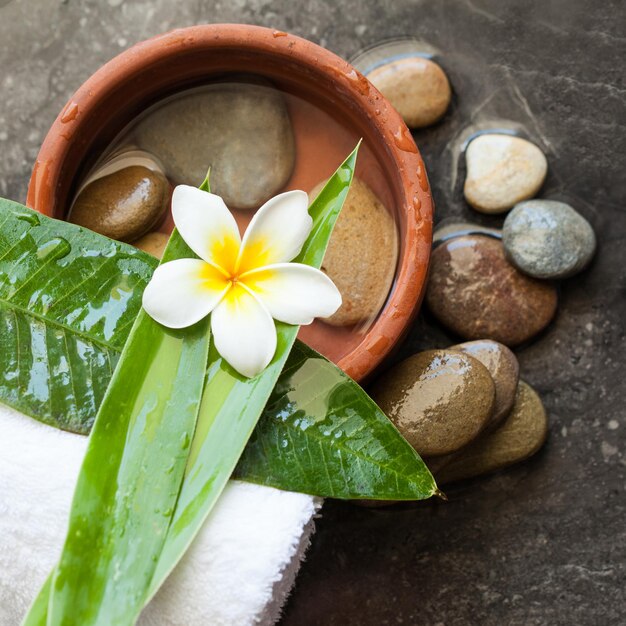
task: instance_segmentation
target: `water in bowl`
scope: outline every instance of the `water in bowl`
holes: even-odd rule
[[[308,101],[259,77],[233,76],[170,95],[152,105],[128,124],[101,154],[80,184],[69,219],[76,215],[77,198],[97,179],[109,174],[108,184],[126,159],[130,165],[161,169],[172,187],[181,183],[199,186],[210,167],[212,192],[223,196],[243,232],[256,211],[266,199],[283,191],[301,189],[309,193],[312,202],[320,187],[353,149],[361,137],[350,119],[342,119],[327,111],[324,103]],[[356,348],[383,309],[393,289],[399,250],[396,203],[387,173],[365,137],[359,153],[356,179],[337,226],[322,268],[333,278],[343,295],[344,305],[330,320],[318,320],[300,331],[300,338],[335,363]],[[158,221],[146,230],[169,234],[174,226],[168,206]],[[100,186],[110,190],[112,184]]]

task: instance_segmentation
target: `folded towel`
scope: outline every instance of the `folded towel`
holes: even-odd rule
[[[293,583],[313,528],[313,518],[321,503],[321,499],[231,480],[195,541],[172,574],[143,612],[139,622],[141,626],[243,626],[255,624],[270,625],[277,620],[283,603]],[[0,625],[18,626],[41,585],[59,557],[64,538],[74,485],[86,447],[87,438],[49,427],[0,404]]]

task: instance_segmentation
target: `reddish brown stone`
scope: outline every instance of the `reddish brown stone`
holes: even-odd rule
[[[442,324],[465,339],[492,339],[509,346],[517,345],[531,338],[545,328],[555,314],[557,303],[557,291],[551,283],[536,280],[522,274],[505,259],[503,247],[500,241],[488,237],[471,235],[456,238],[444,243],[433,252],[427,296],[429,308]]]

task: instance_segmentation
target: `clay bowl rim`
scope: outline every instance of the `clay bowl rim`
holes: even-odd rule
[[[387,165],[400,223],[400,252],[395,284],[384,308],[355,348],[338,361],[338,365],[353,379],[361,381],[368,377],[391,352],[408,330],[419,308],[425,292],[432,237],[433,204],[423,161],[409,131],[400,116],[368,80],[343,59],[312,42],[293,35],[263,27],[237,24],[212,24],[177,29],[136,44],[109,61],[88,78],[73,95],[51,126],[40,149],[29,183],[27,205],[44,214],[54,215],[58,212],[59,197],[76,175],[67,172],[66,161],[75,144],[94,134],[89,128],[91,114],[122,84],[127,84],[161,62],[171,61],[172,55],[192,52],[249,53],[273,59],[276,63],[275,71],[285,68],[298,69],[313,92],[322,89],[324,97],[358,117],[359,130],[365,130],[373,147],[384,151],[378,158]]]

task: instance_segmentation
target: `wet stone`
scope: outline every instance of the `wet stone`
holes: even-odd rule
[[[506,218],[503,229],[503,242],[507,257],[518,269],[535,278],[553,279],[569,277],[579,272],[587,266],[593,256],[596,246],[595,234],[589,222],[570,206],[562,202],[539,199],[522,202],[516,205]]]
[[[177,184],[184,183],[198,187],[211,167],[211,190],[223,198],[229,208],[255,209],[278,192],[288,181],[294,166],[295,148],[292,128],[285,101],[280,93],[266,84],[240,83],[223,83],[210,90],[182,95],[158,108],[140,122],[134,132],[135,142],[143,148],[159,155],[171,180]]]
[[[494,238],[477,235],[467,235],[444,242],[433,251],[426,300],[431,311],[442,324],[455,333],[468,340],[489,338],[509,346],[521,344],[542,331],[549,323],[556,312],[557,300],[556,288],[552,284],[531,278],[521,273],[506,260],[502,243]]]
[[[323,320],[329,324],[339,326],[353,325],[375,318],[385,302],[394,279],[398,252],[398,238],[394,220],[374,193],[363,181],[354,178],[347,197],[334,229],[321,269],[334,281],[342,296],[343,302],[341,308],[332,316]],[[310,198],[314,199],[322,188],[323,182],[310,192]]]
[[[124,168],[94,180],[86,185],[79,194],[70,212],[69,221],[85,227],[108,237],[122,241],[131,242],[137,239],[155,227],[163,217],[169,203],[170,195],[170,186],[163,174],[139,165]]]
[[[434,475],[440,485],[492,472],[522,461],[536,453],[545,442],[548,431],[548,417],[540,398],[534,389],[524,382],[520,381],[516,395],[515,403],[510,414],[499,428],[482,436],[459,453]]]
[[[133,243],[134,246],[155,257],[161,259],[166,246],[169,240],[169,236],[167,234],[160,232],[152,232],[145,235]]]
[[[483,213],[502,213],[513,207],[516,203],[534,196],[539,190],[547,174],[547,160],[542,151],[534,144],[522,138],[503,134],[483,134],[470,141],[466,151],[466,160],[467,172],[464,188],[465,198],[472,207]]]
[[[486,367],[477,360],[467,354],[458,351],[432,350],[413,355],[393,368],[378,380],[372,390],[372,396],[381,408],[420,455],[427,457],[449,454],[465,446],[479,434],[491,418],[495,399],[495,385]]]
[[[478,340],[454,345],[449,349],[463,351],[481,362],[489,371],[495,384],[495,407],[489,424],[490,428],[500,423],[509,413],[513,406],[519,379],[519,366],[516,356],[509,348],[502,344],[491,340]]]
[[[426,58],[416,56],[392,61],[374,69],[366,76],[370,81],[384,95],[403,118],[408,127],[415,128],[429,126],[438,121],[445,113],[449,105],[451,97],[451,88],[446,74],[438,64]]]

